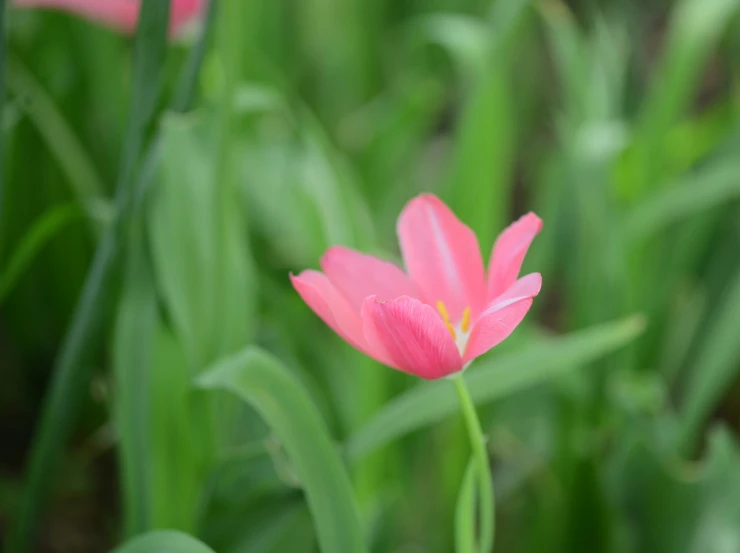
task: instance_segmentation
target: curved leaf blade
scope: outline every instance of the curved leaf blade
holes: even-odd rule
[[[182,532],[170,530],[158,530],[131,539],[111,552],[114,553],[215,553],[212,549],[199,540],[189,535]]]
[[[83,216],[83,213],[77,205],[71,204],[63,204],[49,209],[35,221],[11,255],[0,275],[0,304],[13,289],[15,285],[43,247],[70,223]]]
[[[734,160],[716,163],[695,173],[683,177],[678,181],[667,185],[635,206],[627,215],[622,224],[622,233],[626,242],[645,239],[674,223],[679,222],[700,212],[720,205],[740,197],[740,164]]]
[[[308,504],[315,524],[321,551],[325,553],[364,553],[366,549],[348,474],[321,418],[318,411],[300,385],[277,359],[256,347],[250,346],[233,356],[225,358],[211,366],[197,381],[201,386],[208,389],[220,389],[232,392],[255,408],[280,440],[288,455],[306,494]]]

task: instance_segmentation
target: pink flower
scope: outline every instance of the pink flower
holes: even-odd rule
[[[48,8],[73,12],[89,19],[109,26],[125,33],[131,33],[135,30],[140,6],[140,0],[14,0],[14,5],[19,7]],[[200,14],[205,6],[206,0],[171,0],[170,12],[170,32],[176,34],[182,27]]]
[[[487,277],[476,235],[440,200],[429,193],[413,199],[406,205],[398,220],[397,229],[401,250],[408,274],[394,264],[347,248],[336,246],[329,249],[321,259],[322,272],[307,270],[291,278],[293,285],[305,302],[338,334],[352,346],[380,362],[397,369],[427,379],[437,379],[461,371],[472,361],[508,337],[523,319],[541,288],[541,274],[534,273],[518,278],[522,263],[530,244],[542,226],[542,221],[532,213],[525,215],[502,232],[493,247]]]

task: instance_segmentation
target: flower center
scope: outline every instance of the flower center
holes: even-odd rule
[[[464,309],[462,317],[458,324],[452,324],[449,314],[444,303],[440,299],[437,303],[437,309],[446,327],[452,336],[459,350],[461,355],[463,355],[469,336],[471,311],[469,306]]]

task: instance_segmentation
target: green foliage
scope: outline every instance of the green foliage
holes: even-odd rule
[[[27,486],[17,517],[15,528],[9,539],[10,551],[19,553],[28,549],[39,523],[41,509],[47,503],[54,475],[58,469],[66,440],[72,432],[81,399],[82,392],[87,383],[90,365],[101,335],[100,329],[111,301],[125,230],[131,219],[135,180],[135,170],[145,139],[146,128],[154,114],[160,86],[160,77],[166,49],[166,30],[170,3],[149,1],[143,8],[135,42],[134,87],[129,125],[116,188],[116,211],[113,222],[101,238],[70,328],[54,368],[53,377],[43,410],[38,431],[30,457]]]
[[[198,540],[186,534],[175,531],[156,531],[142,535],[127,542],[113,551],[113,553],[213,553],[213,550]]]
[[[200,385],[207,388],[228,390],[254,406],[280,441],[288,456],[299,485],[304,489],[314,520],[321,550],[330,553],[366,551],[348,476],[323,424],[307,393],[279,362],[261,351],[250,347],[232,357],[218,362],[199,378]]]

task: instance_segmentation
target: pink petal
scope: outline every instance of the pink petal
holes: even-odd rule
[[[170,30],[175,33],[183,26],[187,24],[192,20],[203,13],[207,0],[172,0],[171,8],[170,26]]]
[[[427,379],[437,379],[458,371],[462,369],[462,361],[454,340],[434,308],[408,296],[402,296],[394,300],[382,301],[373,296],[365,299],[362,309],[362,318],[365,337],[370,348],[375,353],[377,358],[386,358],[389,365],[402,371]]]
[[[532,305],[533,297],[539,294],[541,286],[541,274],[533,273],[519,279],[503,294],[494,300],[486,309],[475,323],[469,337],[463,358],[464,364],[488,351],[509,336],[520,323]]]
[[[490,302],[509,288],[517,280],[524,258],[531,243],[542,227],[542,220],[533,213],[528,213],[505,229],[498,238],[494,246],[489,264],[488,287],[488,301]]]
[[[415,297],[416,292],[408,276],[395,264],[343,247],[336,246],[329,249],[321,259],[321,267],[332,283],[348,301],[351,307],[359,313],[365,298],[371,295],[375,295],[382,300],[391,300],[403,295]]]
[[[139,15],[140,1],[136,0],[14,0],[14,5],[19,7],[46,8],[69,11],[127,33],[131,33],[135,30]],[[176,32],[182,26],[201,13],[205,4],[205,0],[172,0],[170,11],[170,32]]]
[[[477,238],[471,229],[459,221],[449,208],[436,197],[430,194],[422,194],[408,203],[399,217],[397,228],[401,248],[407,270],[422,300],[431,305],[437,305],[438,300],[444,302],[453,325],[461,320],[465,308],[470,307],[474,318],[485,304],[485,272]]]
[[[312,270],[305,270],[297,276],[290,275],[292,284],[301,297],[306,303],[324,322],[353,347],[367,353],[367,348],[362,329],[362,323],[358,311],[353,310],[344,298],[323,273]]]

